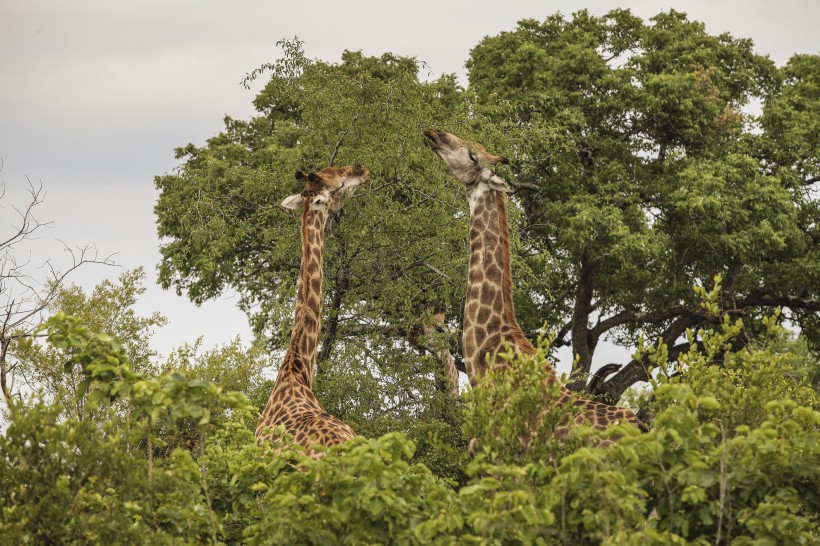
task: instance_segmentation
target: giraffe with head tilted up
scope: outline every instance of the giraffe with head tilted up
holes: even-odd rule
[[[369,181],[369,169],[361,165],[350,166],[326,168],[316,173],[296,172],[296,178],[306,180],[306,189],[301,193],[287,197],[282,203],[283,208],[296,209],[301,206],[303,210],[301,224],[302,250],[296,301],[295,320],[288,348],[267,404],[262,413],[256,429],[256,436],[258,443],[271,438],[268,428],[283,425],[297,443],[307,447],[312,457],[320,457],[320,453],[311,450],[310,446],[317,444],[328,446],[347,441],[356,435],[350,427],[324,410],[311,389],[315,372],[317,347],[319,342],[322,305],[324,228],[330,213],[340,210],[355,187]]]
[[[488,362],[494,362],[497,355],[504,350],[506,342],[514,351],[533,356],[537,352],[524,335],[516,319],[513,306],[511,268],[505,194],[510,191],[509,186],[489,168],[495,165],[509,162],[505,158],[488,153],[482,145],[466,141],[444,131],[430,129],[424,132],[430,146],[440,157],[453,175],[466,186],[470,212],[470,254],[468,274],[468,289],[465,304],[462,340],[464,365],[470,382],[474,385],[487,370]],[[561,384],[558,403],[570,403],[583,408],[576,421],[603,430],[612,424],[625,421],[644,427],[631,410],[580,398]],[[544,362],[551,382],[559,382],[557,374],[549,363]]]

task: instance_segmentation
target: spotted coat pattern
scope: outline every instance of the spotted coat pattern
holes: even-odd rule
[[[340,208],[340,190],[366,181],[369,175],[367,168],[358,165],[353,167],[331,168],[308,175],[297,173],[297,178],[308,177],[308,189],[300,196],[303,203],[301,228],[302,251],[296,302],[295,319],[289,345],[272,391],[256,428],[257,442],[272,439],[271,429],[283,425],[299,444],[306,446],[309,454],[318,458],[322,454],[310,449],[312,445],[330,446],[352,439],[356,435],[348,425],[325,411],[312,391],[312,383],[315,372],[317,347],[319,342],[322,307],[324,228],[330,211]]]
[[[487,168],[486,164],[506,163],[506,159],[488,153],[481,145],[469,143],[451,134],[432,129],[425,132],[431,146],[443,160],[453,174],[466,185],[470,211],[470,253],[467,296],[465,302],[462,345],[465,368],[471,384],[475,385],[487,370],[488,362],[494,362],[497,355],[505,349],[505,343],[518,352],[532,356],[537,352],[524,335],[516,320],[512,298],[512,282],[505,192],[509,190],[505,183]],[[646,428],[631,410],[581,398],[561,384],[559,403],[569,403],[584,408],[575,421],[603,430],[612,424],[625,421]],[[560,381],[550,362],[544,362],[549,384]]]

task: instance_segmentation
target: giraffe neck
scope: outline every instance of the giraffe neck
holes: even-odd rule
[[[502,192],[492,189],[485,182],[476,182],[468,191],[470,210],[470,258],[468,276],[468,290],[465,304],[463,338],[464,364],[470,380],[474,385],[487,368],[487,356],[494,356],[504,349],[504,340],[518,351],[527,354],[534,354],[534,347],[525,337],[515,318],[512,296],[512,283],[505,197]]]
[[[302,253],[297,292],[294,324],[286,357],[277,379],[278,383],[293,376],[311,388],[315,371],[316,355],[320,334],[320,323],[323,303],[322,296],[323,271],[324,229],[328,214],[326,209],[310,210],[310,203],[306,202],[302,218],[301,234],[302,238]]]

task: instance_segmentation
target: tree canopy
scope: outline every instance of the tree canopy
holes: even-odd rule
[[[257,446],[253,432],[257,412],[244,395],[177,371],[153,377],[132,370],[124,347],[109,336],[94,333],[74,317],[58,314],[44,325],[50,347],[65,351],[67,368],[81,375],[85,389],[74,392],[75,404],[93,407],[93,419],[60,418],[61,405],[32,401],[17,406],[10,426],[0,437],[0,544],[93,544],[112,543],[193,544],[593,544],[812,544],[820,532],[818,394],[806,381],[790,381],[791,358],[776,354],[769,343],[781,334],[775,314],[763,321],[767,333],[717,367],[715,362],[742,333],[744,324],[725,315],[721,326],[696,332],[705,342],[680,357],[693,374],[689,378],[661,376],[655,383],[654,426],[645,435],[628,425],[604,432],[574,426],[557,442],[554,432],[570,418],[573,406],[555,406],[543,420],[546,345],[535,358],[526,358],[487,373],[490,389],[481,384],[466,395],[463,435],[476,437],[479,451],[471,461],[464,450],[450,451],[451,463],[463,472],[459,481],[450,480],[451,470],[425,464],[421,446],[395,431],[372,439],[361,437],[328,449],[323,460],[314,460],[288,438]],[[642,347],[652,360],[663,359],[666,347]],[[702,294],[704,304],[714,309],[720,290]],[[601,447],[601,438],[620,436],[610,447]]]
[[[519,319],[532,330],[546,321],[559,330],[557,344],[570,344],[576,356],[575,372],[589,373],[597,343],[606,336],[628,346],[639,331],[670,344],[671,360],[690,345],[682,333],[717,318],[699,308],[690,287],[707,285],[717,272],[724,275],[720,309],[736,316],[754,316],[780,306],[811,340],[817,340],[816,319],[819,303],[817,200],[812,196],[817,180],[818,114],[816,97],[820,56],[796,56],[782,70],[754,50],[750,40],[708,35],[702,25],[675,11],[658,14],[648,24],[620,9],[600,18],[581,11],[569,20],[557,15],[542,22],[523,20],[515,30],[484,39],[473,50],[468,64],[470,85],[480,109],[497,125],[509,127],[513,180],[523,215],[518,227],[523,246],[517,255],[535,275],[519,275]],[[645,363],[631,360],[596,392],[615,400],[635,381],[648,378]],[[753,101],[762,101],[762,113],[756,116],[742,109]]]
[[[401,382],[401,373],[432,373],[423,363],[432,353],[414,334],[433,310],[444,309],[447,319],[439,343],[448,341],[457,356],[464,289],[466,205],[461,188],[450,181],[422,144],[421,129],[436,125],[475,139],[512,160],[504,175],[516,190],[511,199],[514,295],[520,322],[533,338],[545,323],[558,333],[554,346],[570,345],[576,357],[574,389],[582,389],[602,338],[632,348],[640,334],[669,344],[671,361],[690,346],[684,332],[720,319],[699,307],[690,287],[707,286],[718,272],[724,277],[720,311],[751,318],[779,307],[816,347],[820,283],[817,235],[818,56],[798,55],[780,68],[754,50],[751,40],[708,34],[703,25],[671,10],[645,22],[621,9],[598,18],[586,12],[519,22],[517,28],[481,40],[467,59],[469,86],[463,90],[452,75],[421,82],[419,61],[387,54],[377,58],[347,51],[339,64],[307,59],[299,41],[283,41],[284,58],[249,74],[248,80],[270,73],[270,81],[253,102],[259,114],[244,122],[226,117],[225,130],[202,146],[189,145],[176,151],[183,162],[178,173],[157,177],[159,234],[164,237],[160,281],[199,302],[229,288],[237,290],[257,332],[281,348],[290,325],[299,242],[295,218],[276,208],[281,197],[295,191],[291,171],[357,161],[370,165],[375,183],[328,228],[326,317],[319,367],[350,375],[365,361],[383,384]],[[631,359],[612,378],[589,385],[592,393],[616,402],[633,383],[649,378],[646,363]],[[747,336],[754,337],[757,322],[749,319]],[[751,103],[763,104],[759,115],[748,110]]]
[[[349,51],[338,65],[306,60],[297,41],[283,43],[287,57],[270,67],[272,78],[254,102],[260,114],[249,121],[226,120],[226,130],[202,147],[189,146],[176,151],[184,163],[179,174],[156,177],[161,194],[156,207],[160,234],[169,241],[162,249],[160,280],[200,302],[231,286],[237,290],[257,332],[268,337],[270,348],[283,349],[290,331],[301,244],[298,217],[279,208],[281,198],[302,190],[291,173],[303,169],[315,170],[330,164],[364,163],[371,169],[373,182],[358,193],[344,211],[328,222],[325,251],[325,306],[319,364],[319,386],[329,398],[324,407],[333,414],[342,414],[359,431],[397,411],[383,408],[385,399],[404,416],[427,410],[437,395],[435,347],[447,347],[448,339],[431,340],[422,335],[437,310],[447,309],[450,324],[457,324],[463,287],[466,224],[454,220],[464,215],[466,206],[455,184],[449,184],[422,143],[422,130],[431,125],[463,123],[463,98],[453,78],[445,76],[433,82],[420,82],[417,61],[388,54],[373,59]]]
[[[452,75],[425,80],[421,61],[387,53],[378,58],[347,51],[338,63],[308,59],[299,40],[282,41],[283,58],[249,73],[244,82],[270,77],[254,102],[258,113],[249,120],[225,119],[225,129],[205,143],[178,148],[179,170],[156,178],[161,283],[200,302],[235,289],[258,335],[256,342],[203,350],[199,341],[181,346],[164,361],[148,349],[152,329],[165,323],[161,314],[141,316],[133,310],[145,274],[139,269],[102,283],[89,295],[54,275],[44,291],[26,291],[34,311],[12,297],[1,301],[0,370],[9,426],[0,432],[0,546],[24,544],[650,544],[814,544],[820,535],[820,361],[817,357],[820,262],[817,253],[820,56],[796,55],[782,68],[755,52],[750,40],[708,35],[702,25],[673,10],[645,22],[620,9],[598,18],[587,13],[521,21],[515,29],[483,39],[470,53],[466,89]],[[517,317],[537,347],[536,356],[502,354],[512,365],[492,367],[482,383],[454,398],[437,378],[443,349],[457,357],[467,262],[467,203],[462,190],[423,143],[422,130],[443,127],[512,159],[498,174],[507,179]],[[292,172],[359,162],[369,166],[373,180],[326,226],[325,318],[315,388],[323,406],[361,435],[314,460],[287,436],[257,445],[253,430],[272,383],[264,369],[280,360],[291,325],[300,253],[299,219],[277,205],[299,189]],[[543,363],[563,344],[576,353],[574,388],[642,408],[655,417],[645,434],[628,425],[601,431],[573,425],[575,406],[551,404]],[[635,350],[618,374],[584,384],[603,338]],[[14,259],[0,257],[0,295],[19,269]],[[8,388],[6,378],[25,377],[34,387],[25,394]],[[647,380],[652,396],[626,390],[638,380]],[[29,206],[13,245],[25,243]],[[36,320],[47,311],[55,314],[39,327]]]

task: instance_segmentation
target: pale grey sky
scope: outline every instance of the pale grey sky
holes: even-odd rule
[[[243,119],[253,113],[251,102],[258,88],[247,91],[238,84],[246,73],[277,56],[276,40],[300,36],[310,57],[337,62],[345,48],[376,56],[387,51],[424,60],[434,75],[455,72],[463,79],[467,55],[482,37],[513,29],[522,18],[542,19],[558,10],[567,15],[584,7],[597,15],[619,6],[645,18],[672,7],[706,24],[707,31],[754,39],[756,50],[782,65],[793,53],[818,53],[817,27],[820,22],[820,3],[814,0],[608,1],[437,1],[243,0],[225,3],[212,0],[71,0],[0,0],[0,156],[5,164],[0,176],[8,192],[0,205],[0,237],[12,221],[10,204],[20,204],[28,180],[43,185],[48,195],[38,212],[41,219],[54,221],[53,228],[34,245],[41,258],[59,250],[55,237],[75,245],[94,243],[102,253],[118,252],[116,260],[124,269],[143,265],[149,274],[148,291],[139,304],[144,314],[158,309],[172,320],[155,338],[155,347],[163,353],[204,333],[206,346],[226,342],[237,334],[250,339],[247,323],[230,296],[199,307],[155,286],[155,266],[160,259],[152,209],[156,198],[152,176],[169,172],[177,165],[172,150],[189,142],[200,144],[221,130],[224,114]],[[89,266],[72,279],[89,290],[101,279],[116,277],[121,270]]]

